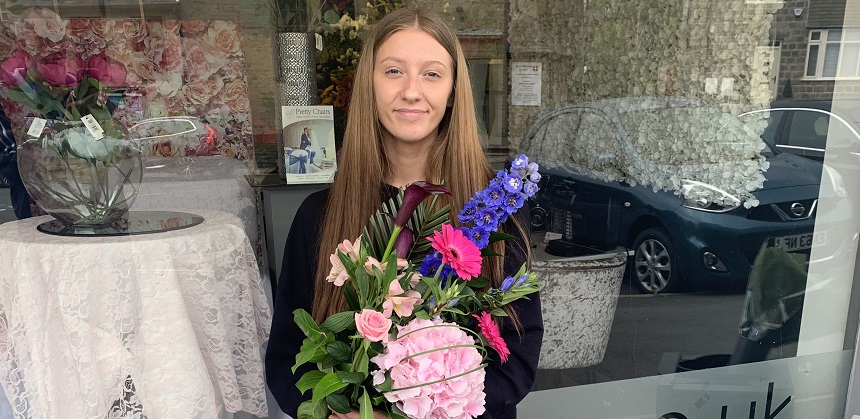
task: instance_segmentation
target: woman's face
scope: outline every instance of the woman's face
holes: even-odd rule
[[[431,142],[435,139],[439,124],[451,102],[454,79],[454,74],[452,58],[441,44],[423,30],[411,28],[397,31],[381,44],[375,56],[373,75],[373,87],[378,116],[384,130],[383,134],[386,141],[396,141],[413,144]]]

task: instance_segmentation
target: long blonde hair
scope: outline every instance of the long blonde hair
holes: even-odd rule
[[[382,202],[382,184],[391,171],[382,140],[382,131],[377,112],[372,85],[375,56],[381,44],[397,31],[410,28],[421,29],[429,34],[446,49],[452,58],[454,69],[453,101],[440,122],[438,136],[429,152],[425,175],[428,182],[439,183],[444,180],[451,191],[450,200],[454,216],[476,191],[485,188],[494,174],[481,147],[467,63],[460,43],[452,30],[439,15],[422,8],[401,8],[387,15],[375,25],[364,44],[356,70],[343,146],[338,156],[338,171],[334,182],[330,189],[323,219],[314,290],[313,316],[318,322],[346,308],[342,290],[326,282],[325,278],[330,268],[329,256],[341,241],[355,239]],[[497,288],[503,280],[503,257],[488,258],[482,271]],[[504,244],[494,243],[493,251],[504,254]]]

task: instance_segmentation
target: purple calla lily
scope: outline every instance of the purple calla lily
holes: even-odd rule
[[[411,249],[414,242],[413,235],[412,231],[407,227],[404,226],[400,232],[395,240],[394,245],[394,251],[398,258],[405,259],[408,255]]]
[[[397,227],[404,226],[420,203],[430,195],[449,194],[450,192],[446,186],[433,184],[428,182],[418,181],[409,185],[405,190],[402,204],[398,211],[393,224]]]

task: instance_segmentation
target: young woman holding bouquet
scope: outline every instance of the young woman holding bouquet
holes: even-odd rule
[[[274,318],[266,358],[267,382],[281,408],[295,418],[300,403],[311,396],[299,392],[295,383],[310,366],[306,364],[291,373],[304,336],[294,320],[293,311],[303,307],[319,322],[346,308],[343,292],[324,279],[332,267],[328,257],[343,239],[357,237],[381,203],[396,194],[396,189],[418,181],[447,184],[451,195],[443,196],[457,212],[494,177],[480,144],[468,69],[462,48],[454,33],[441,17],[425,9],[404,8],[394,11],[379,22],[366,40],[356,72],[343,148],[338,156],[339,168],[332,188],[311,195],[304,201],[295,217],[288,237],[275,300]],[[501,332],[510,352],[504,365],[494,351],[485,372],[486,410],[484,418],[516,418],[516,405],[530,390],[535,378],[543,333],[539,296],[535,293],[504,307],[509,316],[502,323]],[[521,209],[501,229],[517,238],[491,244],[492,249],[504,257],[488,257],[482,267],[483,276],[489,278],[491,287],[499,288],[506,276],[515,273],[528,259],[526,211]],[[333,418],[358,418],[357,410],[349,414],[331,414]]]

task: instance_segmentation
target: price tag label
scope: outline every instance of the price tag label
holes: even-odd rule
[[[317,50],[322,51],[323,49],[323,39],[321,35],[319,34],[315,34],[316,48]]]
[[[44,119],[38,118],[34,118],[27,133],[29,137],[32,137],[36,139],[40,138],[47,121]]]
[[[101,140],[104,136],[104,131],[99,124],[91,114],[81,117],[81,120],[95,140]]]

